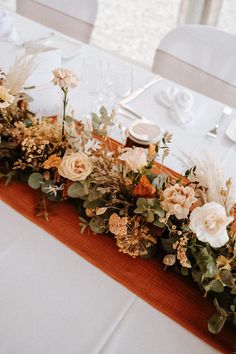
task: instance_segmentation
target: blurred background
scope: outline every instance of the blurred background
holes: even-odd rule
[[[93,45],[130,60],[150,70],[152,65],[155,51],[161,39],[172,29],[179,25],[187,23],[195,23],[216,26],[226,31],[232,32],[236,32],[236,0],[134,0],[98,0],[98,11],[90,42]],[[12,11],[16,10],[16,0],[0,0],[0,4]],[[70,1],[66,1],[69,7]]]

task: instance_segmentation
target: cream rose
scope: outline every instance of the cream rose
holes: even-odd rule
[[[72,181],[78,181],[85,180],[87,177],[92,171],[92,164],[90,160],[87,155],[81,152],[75,152],[77,153],[67,154],[64,156],[60,165],[58,168],[58,173],[62,176]]]
[[[179,184],[175,184],[174,186],[169,187],[164,190],[163,195],[164,200],[161,203],[162,208],[166,211],[171,215],[175,215],[177,219],[182,219],[187,218],[191,205],[197,201],[194,190],[190,187],[188,187],[180,186]]]
[[[132,171],[136,172],[140,170],[145,166],[146,166],[148,162],[147,159],[147,151],[143,148],[137,147],[133,147],[135,148],[127,148],[125,152],[120,156],[120,160],[125,161],[128,165]]]
[[[4,86],[0,86],[0,108],[6,108],[12,104],[14,100],[14,96],[9,93],[9,89],[5,88]]]
[[[203,242],[208,242],[213,248],[217,248],[222,246],[226,244],[229,239],[228,232],[227,234],[226,226],[233,221],[233,217],[228,217],[224,207],[218,203],[214,202],[209,202],[200,207],[195,208],[192,212],[190,216],[190,222],[189,226],[191,230],[195,233],[198,239]]]
[[[52,81],[53,85],[57,85],[64,90],[66,90],[69,88],[75,88],[78,84],[78,79],[77,77],[71,70],[62,68],[58,68],[54,70],[53,69],[53,73],[54,77]]]

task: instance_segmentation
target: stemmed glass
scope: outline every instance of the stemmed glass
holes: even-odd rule
[[[133,73],[131,64],[130,63],[114,60],[109,62],[107,66],[107,70],[105,76],[105,93],[108,97],[112,97],[114,101],[115,107],[117,103],[124,98],[130,95],[133,89]]]
[[[88,56],[90,57],[85,57],[83,60],[82,66],[81,79],[82,88],[86,96],[88,97],[89,101],[88,103],[89,107],[89,112],[93,112],[91,111],[97,112],[98,109],[101,104],[101,96],[103,81],[102,68],[102,64],[100,58],[98,57]]]

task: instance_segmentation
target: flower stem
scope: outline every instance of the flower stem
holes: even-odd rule
[[[63,88],[62,90],[64,94],[63,103],[63,112],[62,127],[62,139],[64,136],[64,127],[66,115],[66,109],[68,102],[67,96],[68,92],[68,89],[67,88]]]

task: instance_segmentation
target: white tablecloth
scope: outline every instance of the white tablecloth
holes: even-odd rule
[[[215,350],[170,319],[143,301],[45,232],[19,215],[5,204],[0,201],[0,306],[1,310],[0,323],[0,353],[5,354],[117,354],[191,353],[215,353]],[[222,105],[207,98],[194,93],[196,117],[194,123],[186,129],[180,128],[172,123],[164,109],[157,105],[154,98],[159,89],[173,84],[163,79],[129,105],[149,118],[157,121],[164,127],[175,133],[174,146],[178,145],[182,150],[195,151],[197,146],[202,145],[206,131],[218,120]],[[227,173],[233,171],[236,175],[236,167],[232,157],[235,152],[235,145],[225,138],[222,131],[217,142],[213,144],[227,169]],[[24,39],[36,38],[50,31],[46,28],[15,15],[16,24]],[[87,45],[83,45],[79,55],[64,63],[80,75],[82,58],[89,55],[98,55],[104,60],[109,60],[109,55]],[[134,87],[141,87],[154,75],[134,66]],[[82,93],[79,89],[72,92],[71,102],[78,105],[78,111],[84,111]],[[167,163],[173,168],[179,168],[178,163],[171,157]],[[1,50],[1,57],[3,61],[8,57],[8,53]],[[199,299],[203,296],[199,292]],[[129,124],[130,120],[123,122]]]

